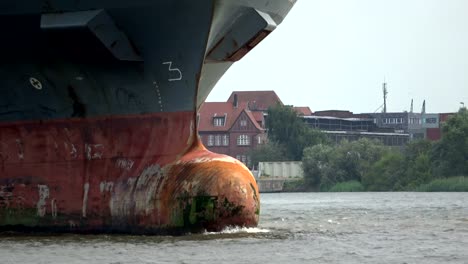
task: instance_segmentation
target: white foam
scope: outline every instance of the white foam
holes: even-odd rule
[[[260,233],[268,233],[271,231],[270,230],[262,228],[252,227],[249,228],[245,227],[228,227],[223,230],[219,232],[205,232],[204,234],[208,235],[217,234],[229,234],[248,233],[253,233],[251,234]]]

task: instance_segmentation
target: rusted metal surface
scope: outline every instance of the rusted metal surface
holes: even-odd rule
[[[195,206],[195,216],[190,214],[189,225],[196,223],[204,228],[211,230],[219,230],[227,226],[256,226],[259,219],[260,204],[259,203],[258,188],[254,178],[250,171],[239,161],[229,156],[213,153],[209,151],[197,140],[194,147],[175,164],[170,167],[170,175],[174,175],[174,185],[167,186],[176,197],[167,200],[177,203],[173,208],[177,208],[175,211],[190,207],[193,212]]]
[[[68,120],[41,122],[24,122],[0,126],[0,228],[4,230],[40,230],[58,232],[107,232],[158,233],[208,230],[218,230],[229,225],[253,226],[257,224],[259,207],[258,192],[255,181],[247,168],[233,158],[208,152],[191,133],[193,112],[180,112],[107,118],[98,118],[81,121]]]

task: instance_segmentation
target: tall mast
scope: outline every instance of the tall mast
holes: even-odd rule
[[[387,84],[384,80],[383,87],[383,94],[384,102],[383,113],[386,113],[387,112],[387,108],[386,101],[388,92],[387,89]]]

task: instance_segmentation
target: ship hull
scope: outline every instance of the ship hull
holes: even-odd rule
[[[21,6],[9,0],[0,4],[0,19],[6,41],[0,43],[0,204],[0,231],[46,232],[166,234],[222,229],[228,226],[254,226],[258,223],[260,206],[257,185],[250,171],[240,162],[230,157],[209,152],[199,142],[197,132],[197,110],[219,78],[229,66],[256,45],[271,27],[272,19],[247,4],[231,4],[227,1],[134,1],[96,1],[84,2],[53,1],[45,6],[37,6],[35,1],[25,1]],[[280,5],[278,0],[271,6],[279,6],[283,16],[292,4]],[[232,46],[229,37],[240,43]]]
[[[151,234],[190,232],[205,230],[218,230],[231,225],[253,226],[258,222],[259,202],[256,184],[247,168],[233,158],[217,155],[206,150],[196,139],[193,128],[193,111],[130,116],[131,115],[71,120],[67,119],[42,122],[20,122],[0,125],[0,170],[2,174],[0,181],[0,230],[97,233],[110,232]]]

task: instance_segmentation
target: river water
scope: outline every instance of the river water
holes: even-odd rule
[[[209,233],[177,237],[143,236],[74,235],[30,237],[0,237],[0,263],[88,263],[230,263],[443,263],[468,263],[468,193],[281,193],[279,194],[262,194],[261,222],[258,228],[242,229],[231,228],[220,233]]]

